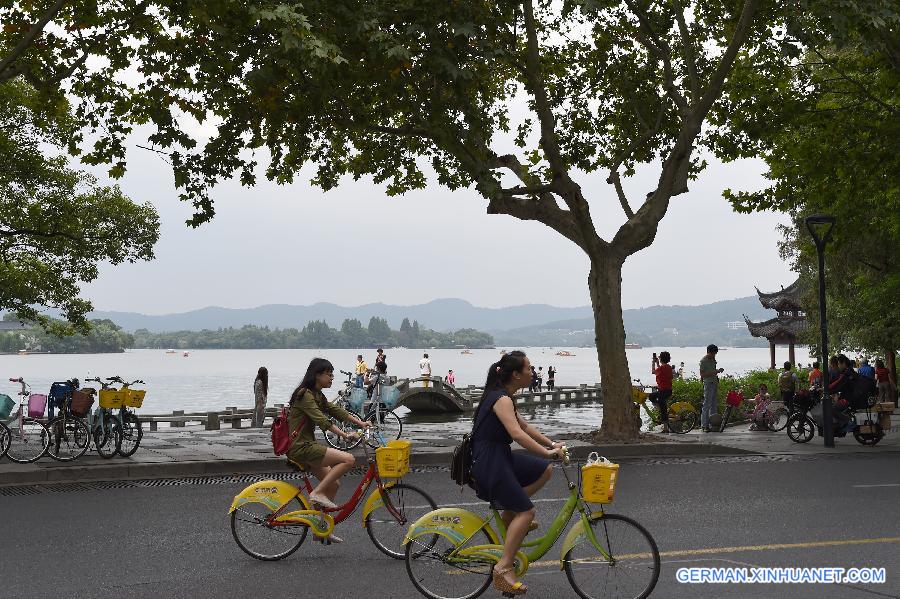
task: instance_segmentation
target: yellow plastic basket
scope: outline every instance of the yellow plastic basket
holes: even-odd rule
[[[585,501],[592,503],[611,503],[614,497],[619,465],[610,462],[605,458],[592,453],[586,465],[582,467],[582,493]]]
[[[380,447],[376,449],[376,462],[379,475],[382,478],[400,478],[409,472],[409,462],[411,442],[404,440],[393,440],[388,442],[386,447]]]
[[[128,389],[126,390],[122,390],[126,392],[126,396],[124,400],[124,405],[128,407],[137,408],[141,407],[147,390],[139,389]]]
[[[101,408],[114,409],[118,409],[122,407],[126,394],[124,390],[106,389],[101,389],[99,393],[99,404]]]

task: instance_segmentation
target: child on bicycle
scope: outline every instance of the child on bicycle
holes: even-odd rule
[[[672,395],[672,383],[674,376],[674,368],[669,364],[671,357],[669,352],[663,351],[657,356],[654,352],[651,367],[651,372],[656,376],[656,380],[658,391],[649,394],[649,397],[653,403],[657,405],[660,414],[660,418],[663,424],[662,433],[670,433],[668,417],[668,410],[667,401]]]
[[[768,392],[768,388],[766,384],[762,382],[759,386],[757,395],[753,398],[753,408],[750,414],[751,424],[749,430],[753,431],[768,430],[767,415],[768,409],[771,403],[771,398]]]
[[[331,432],[345,439],[354,439],[357,433],[348,433],[333,424],[329,416],[344,422],[349,422],[361,428],[368,428],[372,424],[361,420],[340,407],[327,401],[322,390],[332,386],[334,371],[332,364],[324,358],[314,358],[310,363],[303,379],[291,396],[288,420],[292,436],[296,435],[287,454],[288,460],[305,466],[320,482],[309,495],[311,503],[326,508],[335,508],[334,500],[340,485],[340,478],[355,465],[355,457],[349,453],[326,447],[315,441],[315,426],[327,432]],[[343,540],[332,535],[331,542],[338,543]]]

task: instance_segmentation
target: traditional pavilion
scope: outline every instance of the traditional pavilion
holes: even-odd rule
[[[800,288],[799,279],[788,287],[773,293],[764,293],[756,289],[760,302],[764,308],[777,310],[777,317],[761,322],[753,322],[744,314],[744,319],[752,336],[757,337],[764,337],[770,342],[770,369],[776,369],[775,345],[789,345],[789,361],[795,365],[795,344],[798,337],[807,327],[806,317],[800,303]]]

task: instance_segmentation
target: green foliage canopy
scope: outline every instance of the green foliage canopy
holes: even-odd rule
[[[99,186],[93,176],[70,169],[64,156],[47,156],[48,148],[61,149],[76,129],[65,102],[48,106],[35,89],[18,78],[0,84],[0,204],[0,310],[12,311],[22,318],[62,331],[61,323],[39,315],[40,307],[58,308],[70,323],[86,329],[85,315],[91,308],[90,303],[79,297],[80,285],[98,277],[98,263],[104,261],[114,264],[152,259],[154,245],[158,238],[158,216],[152,205],[136,205],[115,186]]]

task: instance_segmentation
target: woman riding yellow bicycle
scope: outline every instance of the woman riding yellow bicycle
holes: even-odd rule
[[[529,497],[542,488],[552,475],[552,468],[546,460],[559,456],[560,444],[553,442],[523,420],[516,410],[512,398],[517,391],[531,385],[532,378],[530,362],[522,351],[514,351],[505,355],[489,369],[483,395],[475,416],[472,435],[473,445],[473,461],[472,472],[478,497],[491,503],[493,507],[503,510],[501,516],[507,530],[502,557],[493,570],[493,585],[502,592],[512,594],[523,594],[528,590],[515,576],[514,559],[526,534],[537,527],[534,523],[535,508]],[[513,440],[529,451],[543,458],[512,453],[510,445]]]
[[[360,428],[369,428],[371,423],[359,419],[343,409],[327,401],[322,390],[331,387],[334,379],[334,368],[328,360],[321,358],[313,358],[302,381],[291,396],[288,420],[290,429],[296,435],[287,454],[289,460],[306,466],[319,482],[308,498],[312,503],[325,508],[335,508],[334,500],[340,485],[340,478],[355,466],[355,457],[349,453],[326,447],[315,441],[315,426],[347,439],[355,438],[356,433],[345,431],[333,424],[329,415],[343,422],[349,422]],[[330,542],[341,542],[340,538],[332,536]]]

